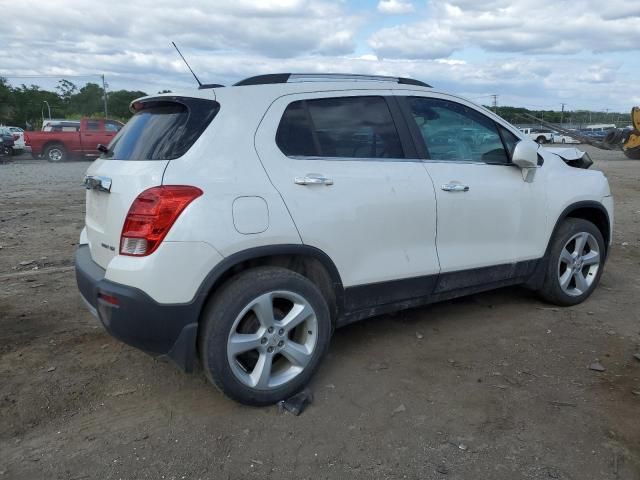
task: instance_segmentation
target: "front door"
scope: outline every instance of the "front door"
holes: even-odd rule
[[[378,304],[431,293],[439,268],[435,245],[436,229],[436,210],[433,186],[420,160],[407,158],[405,143],[395,126],[386,90],[361,96],[339,92],[292,95],[280,98],[272,104],[256,134],[257,151],[272,182],[283,197],[304,243],[319,248],[334,261],[346,288],[390,281],[388,289],[374,289],[378,298],[354,300],[347,308],[356,309],[369,303]],[[415,278],[414,283],[396,283],[394,292],[394,280]]]
[[[438,226],[437,233],[437,248],[442,272],[440,290],[453,289],[500,281],[513,277],[527,274],[532,260],[542,257],[544,250],[545,201],[544,182],[539,177],[541,172],[537,171],[528,181],[524,180],[520,169],[510,163],[510,154],[518,139],[512,132],[472,106],[435,95],[431,97],[408,96],[403,99],[405,110],[418,139],[424,142],[425,167],[433,181],[437,199]],[[446,274],[460,271],[458,277]]]

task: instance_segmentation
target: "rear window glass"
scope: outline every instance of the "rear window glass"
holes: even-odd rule
[[[220,105],[216,102],[211,100],[179,97],[167,97],[169,98],[154,99],[145,101],[142,106],[112,140],[108,147],[108,152],[101,157],[117,160],[170,160],[180,157],[185,154],[197,140],[219,111]]]

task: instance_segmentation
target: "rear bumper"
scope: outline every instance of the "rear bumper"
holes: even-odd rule
[[[105,280],[105,270],[92,260],[88,245],[80,245],[76,252],[75,259],[75,267],[77,284],[83,299],[92,313],[96,316],[111,335],[128,344],[155,356],[168,356],[183,370],[189,372],[193,370],[194,363],[199,309],[197,303],[185,304],[159,304],[144,292],[136,288]]]

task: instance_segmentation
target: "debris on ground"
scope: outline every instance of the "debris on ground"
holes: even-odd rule
[[[424,335],[422,333],[418,332],[416,332],[416,338],[419,339],[423,339],[424,337]]]
[[[589,365],[589,369],[595,371],[600,372],[604,372],[606,369],[600,362],[596,361]]]
[[[446,475],[449,473],[448,468],[444,465],[440,465],[436,467],[436,471],[441,474]]]
[[[637,353],[633,354],[633,356],[636,360],[640,361],[640,353]]]
[[[278,402],[278,408],[281,413],[286,411],[291,413],[296,416],[299,416],[313,400],[313,396],[311,392],[307,387],[300,392],[285,400]]]
[[[469,448],[468,447],[466,444],[462,443],[461,442],[458,446],[459,449],[463,451],[465,451]]]
[[[52,372],[56,370],[56,367],[54,366],[50,367],[47,370],[47,372]]]
[[[550,404],[554,406],[565,407],[576,407],[577,405],[576,403],[559,401],[549,401],[549,405]]]
[[[407,411],[406,410],[406,408],[404,404],[400,404],[397,408],[393,410],[392,415],[393,415]]]
[[[378,362],[368,365],[368,370],[373,371],[387,370],[389,367],[388,363],[384,362]]]
[[[110,396],[115,397],[130,394],[135,392],[138,390],[135,388],[129,388],[131,389],[127,389],[114,392],[110,394]]]

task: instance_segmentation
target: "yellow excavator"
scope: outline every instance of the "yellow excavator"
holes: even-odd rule
[[[633,129],[629,131],[629,129],[626,130],[626,135],[624,134],[622,146],[623,152],[628,158],[640,160],[640,107],[637,106],[632,108],[631,115],[632,125]]]
[[[524,113],[519,115],[529,120],[533,120],[541,125],[558,132],[566,136],[573,138],[581,143],[588,144],[600,149],[611,150],[617,150],[621,149],[629,159],[640,160],[640,106],[634,106],[631,111],[631,127],[627,127],[623,129],[613,129],[601,140],[597,140],[593,138],[579,134],[575,131],[566,129],[559,125],[547,122],[530,114]]]

